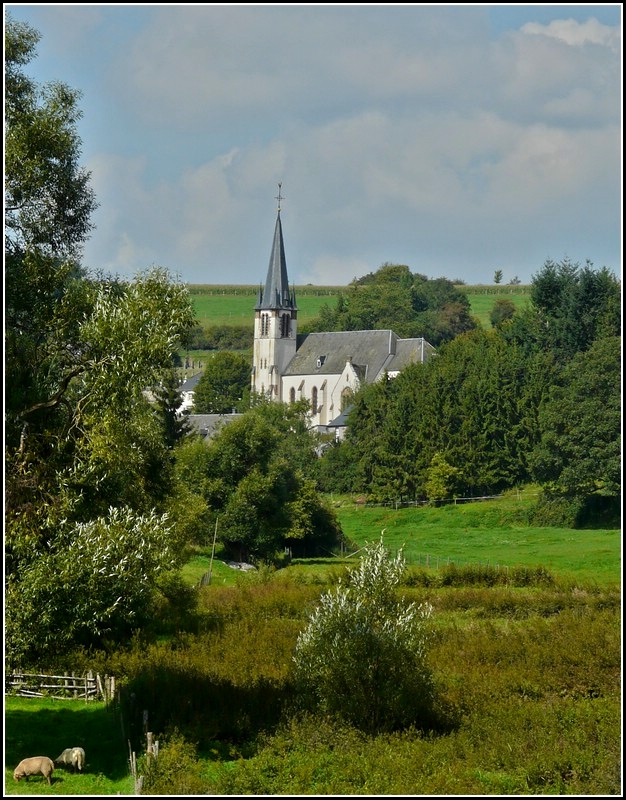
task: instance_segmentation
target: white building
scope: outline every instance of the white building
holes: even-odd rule
[[[311,424],[324,429],[340,416],[350,402],[353,394],[362,384],[375,382],[385,376],[394,377],[408,364],[416,362],[425,363],[435,352],[435,348],[422,338],[401,339],[391,330],[375,330],[310,333],[299,337],[297,333],[297,309],[295,291],[289,288],[279,204],[271,253],[265,286],[260,288],[255,311],[253,359],[251,386],[253,392],[278,402],[292,403],[302,399],[309,400]]]

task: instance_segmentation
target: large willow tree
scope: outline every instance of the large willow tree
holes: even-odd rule
[[[6,653],[10,664],[49,658],[75,641],[87,643],[128,631],[147,604],[128,588],[131,574],[149,592],[158,574],[176,562],[175,520],[166,519],[172,462],[161,417],[151,408],[143,391],[160,383],[194,318],[186,289],[160,268],[139,272],[133,281],[86,274],[80,263],[82,247],[92,227],[90,217],[96,205],[88,174],[80,165],[78,93],[58,82],[37,86],[25,73],[40,37],[34,29],[7,16],[5,36],[5,560]]]

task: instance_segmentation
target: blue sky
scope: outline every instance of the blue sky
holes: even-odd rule
[[[622,190],[621,5],[388,5],[244,4],[64,5],[8,3],[4,11],[36,28],[42,37],[27,72],[40,83],[59,80],[80,91],[82,158],[100,205],[93,218],[96,227],[85,247],[85,266],[129,277],[152,264],[162,266],[189,283],[257,284],[265,280],[276,215],[278,183],[282,182],[282,219],[289,278],[295,284],[344,285],[387,262],[407,264],[414,273],[474,283],[492,283],[495,270],[502,269],[504,284],[517,277],[526,284],[548,259],[592,263],[621,275]]]

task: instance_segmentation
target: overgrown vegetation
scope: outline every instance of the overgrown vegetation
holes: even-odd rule
[[[439,725],[426,730],[410,726],[394,732],[372,732],[323,710],[308,713],[294,706],[296,644],[324,595],[348,583],[348,573],[340,572],[322,583],[290,577],[290,569],[241,576],[237,586],[209,586],[198,590],[197,634],[177,634],[167,641],[139,638],[114,654],[84,652],[83,662],[104,672],[127,676],[123,704],[126,734],[138,752],[144,747],[143,709],[160,744],[158,761],[150,770],[142,761],[146,793],[277,794],[620,794],[621,634],[619,586],[565,581],[543,568],[520,568],[506,576],[494,567],[477,569],[450,567],[439,570],[408,568],[392,594],[397,602],[432,605],[425,665],[432,676]],[[21,739],[14,726],[28,726],[30,747],[47,753],[51,732],[8,714],[7,742]],[[69,737],[85,745],[91,771],[94,731],[87,736],[79,717],[89,709],[82,703]],[[14,793],[9,771],[24,753],[11,745],[7,754],[7,791]],[[120,763],[127,752],[127,743],[119,735],[110,764]],[[102,793],[109,793],[109,770],[105,766],[99,780]],[[50,793],[63,793],[71,778],[66,776]],[[34,794],[41,788],[34,783],[18,787]],[[48,700],[51,719],[62,709]],[[74,668],[82,665],[77,652],[70,657]],[[90,771],[82,785],[90,792]]]

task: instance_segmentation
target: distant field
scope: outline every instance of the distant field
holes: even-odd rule
[[[478,565],[505,568],[526,567],[544,567],[556,578],[600,586],[619,585],[621,578],[621,532],[617,529],[576,530],[563,528],[543,528],[528,526],[523,520],[536,499],[536,494],[530,489],[518,495],[513,492],[502,498],[436,508],[430,506],[399,508],[360,505],[346,497],[333,499],[335,510],[345,536],[358,550],[367,542],[378,541],[384,529],[384,543],[393,554],[402,548],[408,565],[436,570],[454,562],[455,566]],[[345,566],[353,567],[358,557],[348,550],[345,558],[335,557],[312,559],[296,559],[290,568],[284,571],[285,576],[299,573],[322,582],[332,573],[340,573]],[[196,584],[211,566],[211,547],[209,541],[204,547],[196,546],[182,570],[186,581]],[[233,585],[250,579],[250,575],[227,567],[217,552],[212,569],[212,584],[217,585]]]
[[[229,325],[238,326],[252,324],[259,287],[242,285],[207,285],[191,284],[189,288],[199,324],[204,327]],[[519,308],[523,307],[529,300],[529,286],[461,286],[469,297],[472,315],[478,319],[483,327],[490,329],[489,315],[497,299],[509,299]],[[327,304],[333,307],[339,294],[347,288],[343,286],[307,286],[295,287],[299,324],[302,325],[317,317],[322,306]]]
[[[258,296],[258,288],[246,287],[204,287],[203,291],[191,291],[192,303],[200,325],[204,327],[230,325],[249,325],[252,332],[254,309]],[[325,304],[333,306],[341,289],[325,290],[319,289],[317,294],[301,292],[296,288],[296,302],[298,309],[298,323],[303,324],[318,316],[320,308]]]
[[[520,566],[541,566],[558,575],[601,584],[619,583],[621,576],[621,532],[617,530],[582,530],[529,527],[524,521],[526,513],[536,498],[532,493],[522,494],[520,500],[513,494],[504,498],[436,508],[428,507],[393,508],[364,506],[344,500],[336,510],[345,535],[360,547],[367,541],[377,541],[384,529],[384,538],[389,548],[396,551],[403,546],[408,565],[425,566],[427,555],[429,567],[443,566],[451,561],[458,565],[469,564],[485,564],[511,567]]]

